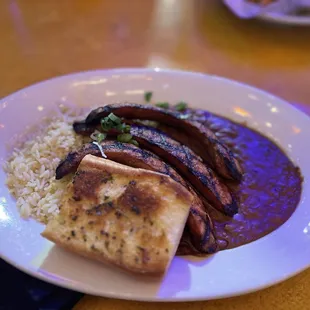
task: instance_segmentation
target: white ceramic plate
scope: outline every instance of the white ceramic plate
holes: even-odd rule
[[[310,187],[308,182],[310,175],[309,153],[310,149],[310,119],[305,115],[285,102],[269,94],[248,86],[217,77],[200,74],[156,69],[120,69],[116,70],[84,72],[57,78],[31,86],[3,99],[0,103],[0,163],[2,164],[8,154],[4,146],[15,134],[21,133],[27,125],[35,124],[59,100],[68,100],[82,106],[106,104],[124,100],[142,103],[144,91],[154,90],[155,100],[175,102],[181,100],[188,102],[194,107],[204,108],[239,121],[246,121],[252,127],[275,139],[301,168],[305,179],[301,202],[289,221],[269,235],[253,243],[237,248],[224,251],[203,259],[177,257],[173,261],[168,273],[163,279],[155,280],[129,276],[116,270],[80,257],[60,249],[40,236],[43,226],[31,220],[27,221],[21,219],[15,205],[5,185],[5,173],[0,169],[0,251],[1,257],[18,268],[34,276],[52,283],[79,291],[91,294],[125,299],[165,301],[179,301],[221,298],[251,292],[278,283],[307,268],[310,263],[310,217],[309,207]]]

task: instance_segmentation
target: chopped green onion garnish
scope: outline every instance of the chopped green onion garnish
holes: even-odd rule
[[[111,120],[116,124],[121,124],[121,119],[119,117],[112,113],[111,112],[108,116],[109,119]]]
[[[101,120],[101,126],[103,130],[104,131],[108,131],[113,128],[115,128],[119,125],[121,124],[121,118],[118,117],[112,113],[111,112],[108,116],[102,119]]]
[[[119,132],[123,132],[124,130],[125,124],[119,124],[115,126],[115,130],[116,128]]]
[[[180,102],[175,105],[175,109],[178,111],[182,111],[186,110],[187,106],[188,106],[187,103],[180,101],[182,102]]]
[[[156,103],[156,106],[161,108],[168,109],[169,107],[169,103],[167,102],[160,102]]]
[[[104,132],[108,132],[111,128],[111,127],[105,125],[107,124],[100,124],[102,125],[102,129]]]
[[[104,131],[108,131],[115,126],[111,120],[107,117],[106,117],[102,119],[101,120],[101,126]]]
[[[152,92],[148,91],[150,92],[145,92],[144,97],[144,98],[146,102],[150,102],[151,98],[152,98],[153,92]]]
[[[101,132],[96,129],[90,136],[91,139],[95,141],[97,141],[97,135],[100,134],[100,133]]]
[[[115,129],[121,133],[129,133],[131,127],[122,122],[121,118],[118,117],[112,113],[111,112],[108,116],[102,119],[101,120],[101,125],[102,129],[104,132],[108,132],[112,129]]]
[[[124,132],[126,133],[130,133],[131,127],[130,125],[125,125]]]
[[[139,143],[135,140],[134,139],[130,140],[129,144],[130,143],[136,146],[139,146]]]
[[[132,139],[132,135],[128,133],[122,133],[124,134],[120,134],[117,136],[117,140],[120,142],[127,143]]]
[[[106,133],[99,133],[98,135],[97,133],[96,139],[98,143],[102,142],[104,139],[105,141],[105,139],[107,135]]]

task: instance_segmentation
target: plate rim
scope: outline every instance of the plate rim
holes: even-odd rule
[[[106,74],[111,73],[128,73],[132,72],[143,73],[159,73],[177,74],[198,76],[217,79],[222,81],[226,83],[234,84],[240,87],[245,87],[252,90],[260,93],[271,98],[278,100],[287,107],[293,108],[297,112],[301,114],[309,120],[310,116],[299,109],[293,104],[281,97],[282,96],[275,95],[268,91],[254,86],[255,85],[250,84],[237,80],[228,78],[221,76],[200,71],[196,71],[175,69],[155,67],[121,67],[119,68],[110,68],[106,69],[102,68],[91,70],[76,71],[42,80],[18,89],[15,91],[1,98],[0,99],[0,103],[15,97],[16,96],[29,89],[55,81],[63,79],[70,78],[71,76],[98,73]]]
[[[1,259],[15,268],[34,278],[53,285],[76,292],[93,296],[121,300],[134,301],[150,303],[172,303],[195,302],[203,301],[222,300],[247,295],[264,290],[277,285],[287,280],[296,276],[301,273],[310,268],[310,264],[301,270],[279,279],[271,284],[263,285],[245,291],[228,294],[219,295],[212,297],[181,297],[177,296],[173,297],[168,297],[161,298],[156,296],[144,298],[145,297],[137,297],[131,298],[130,296],[124,295],[121,296],[116,293],[107,293],[103,294],[95,293],[92,290],[85,287],[76,288],[73,283],[69,282],[62,282],[47,276],[47,275],[37,272],[29,268],[30,269],[25,268],[2,256],[2,253],[0,253],[0,257]]]
[[[41,280],[55,285],[61,287],[86,294],[124,300],[132,300],[148,302],[175,302],[198,301],[220,299],[224,299],[249,294],[278,284],[304,271],[310,267],[310,262],[304,267],[288,275],[278,278],[278,280],[268,284],[260,285],[254,288],[246,290],[238,291],[229,294],[219,295],[212,297],[205,297],[201,296],[197,297],[182,297],[177,296],[171,297],[159,297],[157,296],[144,298],[143,296],[131,298],[131,296],[123,295],[121,296],[116,293],[108,292],[104,294],[100,294],[95,292],[90,288],[81,285],[75,286],[74,282],[65,282],[59,281],[44,274],[15,262],[0,252],[0,257],[7,263],[27,274]],[[44,84],[52,83],[57,80],[68,79],[75,76],[82,75],[97,74],[105,75],[113,73],[123,74],[136,73],[159,73],[178,74],[189,76],[197,76],[211,78],[215,78],[224,82],[236,85],[238,87],[246,88],[262,94],[262,95],[277,99],[280,103],[290,109],[293,109],[299,113],[301,117],[306,118],[309,122],[309,116],[292,104],[278,96],[272,94],[267,91],[257,88],[249,84],[239,81],[202,72],[189,71],[181,70],[156,68],[146,68],[124,67],[126,68],[104,69],[89,70],[74,72],[59,76],[57,76],[37,82],[20,89],[0,99],[0,104],[5,101],[13,99],[21,93]]]

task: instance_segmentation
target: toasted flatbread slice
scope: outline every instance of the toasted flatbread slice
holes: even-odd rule
[[[163,274],[168,267],[177,249],[189,212],[193,197],[186,188],[165,175],[147,170],[133,168],[91,155],[86,155],[80,164],[72,182],[68,186],[65,197],[63,199],[59,215],[47,224],[42,236],[69,250],[89,258],[115,265],[132,272],[154,274]]]

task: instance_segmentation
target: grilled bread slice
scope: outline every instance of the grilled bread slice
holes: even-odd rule
[[[91,155],[86,155],[80,164],[72,182],[68,186],[66,193],[63,199],[59,215],[48,223],[42,235],[56,244],[86,257],[111,264],[136,273],[161,274],[165,272],[176,252],[189,212],[193,197],[186,188],[165,175],[147,170],[133,168]]]

